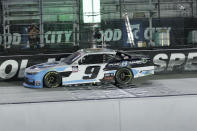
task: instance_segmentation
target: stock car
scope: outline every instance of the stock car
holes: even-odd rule
[[[131,83],[132,79],[135,78],[154,74],[154,66],[150,64],[150,59],[146,56],[138,54],[128,54],[122,51],[116,51],[111,49],[99,48],[90,48],[88,49],[82,49],[75,52],[69,56],[58,61],[53,62],[49,63],[44,63],[36,65],[30,67],[25,70],[25,82],[22,84],[26,87],[35,88],[41,88],[45,87],[50,88],[54,88],[60,86],[84,84],[91,83],[95,84],[97,83],[108,82],[116,84],[126,84]]]

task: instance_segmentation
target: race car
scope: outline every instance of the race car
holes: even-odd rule
[[[25,81],[23,85],[26,87],[35,88],[41,88],[45,87],[50,88],[54,88],[60,86],[93,83],[93,84],[107,82],[112,82],[115,84],[126,84],[131,83],[132,79],[135,78],[154,74],[154,67],[151,63],[149,58],[146,56],[138,54],[128,54],[122,51],[116,51],[111,49],[99,48],[90,48],[88,49],[82,49],[75,52],[69,56],[60,60],[61,61],[57,61],[50,63],[44,63],[36,65],[30,67],[25,70]]]

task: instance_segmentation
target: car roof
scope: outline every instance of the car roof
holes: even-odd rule
[[[85,53],[86,55],[86,53],[91,54],[100,54],[104,53],[109,54],[114,54],[117,52],[115,50],[103,48],[89,48],[85,49],[80,50]]]

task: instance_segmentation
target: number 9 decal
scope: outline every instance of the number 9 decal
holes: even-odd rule
[[[100,68],[100,66],[88,66],[85,71],[86,76],[83,76],[83,79],[87,79],[85,80],[90,79],[95,79],[97,76],[99,72]]]

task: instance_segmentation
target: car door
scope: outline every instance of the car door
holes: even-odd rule
[[[89,54],[84,56],[78,61],[78,65],[72,67],[73,69],[74,70],[69,78],[67,78],[66,82],[63,83],[66,84],[64,83],[70,84],[86,83],[90,83],[99,82],[99,80],[103,78],[104,74],[103,73],[103,68],[104,68],[106,64],[104,63],[103,62],[103,54]]]

